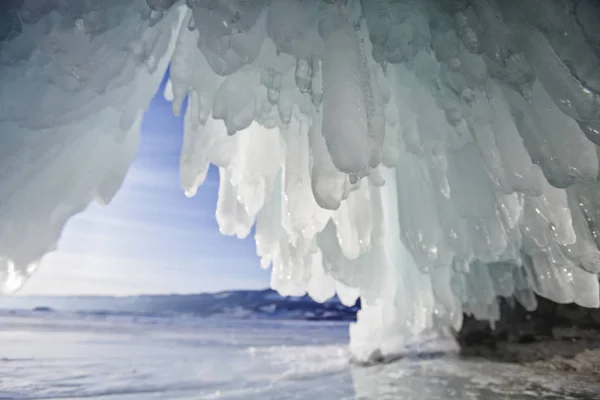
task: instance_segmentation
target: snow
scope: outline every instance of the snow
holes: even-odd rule
[[[597,132],[600,121],[600,79],[597,23],[589,14],[599,12],[594,0],[571,1],[572,9],[541,1],[335,1],[305,0],[208,2],[29,0],[15,3],[0,16],[12,29],[0,32],[0,235],[0,279],[4,293],[17,290],[33,272],[42,255],[54,248],[66,220],[95,200],[108,203],[119,187],[138,146],[140,118],[170,63],[170,80],[164,93],[178,115],[186,97],[184,144],[181,157],[181,183],[186,195],[193,196],[204,180],[209,163],[219,166],[220,182],[217,218],[222,234],[246,237],[256,223],[256,245],[263,267],[272,267],[271,286],[285,296],[309,294],[321,302],[337,293],[345,304],[361,297],[363,308],[351,330],[351,348],[356,358],[402,353],[411,337],[431,330],[460,329],[463,312],[493,322],[499,317],[496,296],[514,297],[528,308],[534,307],[533,292],[560,303],[574,302],[587,307],[599,307],[600,234]]]

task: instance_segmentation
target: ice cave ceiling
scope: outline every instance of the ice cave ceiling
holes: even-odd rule
[[[181,183],[187,195],[193,195],[204,180],[209,163],[219,166],[220,182],[217,218],[222,233],[244,237],[256,223],[256,247],[265,267],[272,266],[272,286],[284,294],[308,294],[321,301],[337,293],[347,303],[361,296],[363,308],[351,330],[351,347],[356,357],[397,351],[409,336],[446,326],[461,327],[463,312],[492,321],[498,318],[497,296],[513,297],[530,310],[536,307],[534,293],[560,303],[599,306],[600,238],[599,150],[600,140],[600,1],[584,0],[187,0],[8,0],[0,11],[0,277],[3,292],[16,290],[34,270],[41,256],[54,248],[67,219],[94,201],[108,202],[118,189],[137,150],[141,117],[170,64],[170,79],[165,92],[176,114],[185,113],[184,145],[181,156]]]

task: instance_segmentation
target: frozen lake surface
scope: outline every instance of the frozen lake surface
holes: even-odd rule
[[[587,384],[567,376],[537,374],[513,365],[445,358],[429,360],[409,360],[373,367],[350,366],[347,348],[347,323],[201,319],[177,317],[143,318],[100,316],[79,316],[68,314],[1,311],[0,316],[0,399],[74,399],[139,400],[166,399],[308,399],[413,400],[476,399],[489,400],[512,399],[600,399],[600,385]]]

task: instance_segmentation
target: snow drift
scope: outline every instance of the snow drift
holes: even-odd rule
[[[256,223],[256,247],[265,267],[272,266],[272,287],[287,296],[307,293],[321,302],[336,294],[349,305],[360,295],[363,307],[351,332],[351,349],[358,359],[401,351],[407,338],[431,329],[461,326],[463,313],[494,322],[500,315],[496,296],[513,297],[530,310],[536,307],[534,292],[556,302],[599,307],[600,239],[600,196],[598,147],[600,132],[600,7],[595,0],[362,0],[189,0],[185,3],[166,0],[12,0],[0,12],[0,274],[4,292],[15,290],[31,275],[43,254],[53,249],[66,220],[94,200],[108,203],[119,187],[137,149],[140,118],[170,63],[170,79],[165,92],[176,114],[185,112],[185,135],[181,158],[181,183],[191,197],[202,183],[210,162],[220,168],[220,184],[217,217],[222,234],[245,237]]]

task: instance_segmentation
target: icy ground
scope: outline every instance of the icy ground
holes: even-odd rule
[[[460,360],[452,357],[426,360],[409,360],[373,367],[359,367],[348,364],[346,323],[250,321],[189,318],[78,317],[71,314],[48,314],[3,311],[0,317],[0,399],[106,399],[110,400],[155,399],[325,399],[329,400],[346,399],[417,399],[422,400],[445,399],[597,399],[600,385],[587,384],[568,376],[545,376],[507,364]]]

